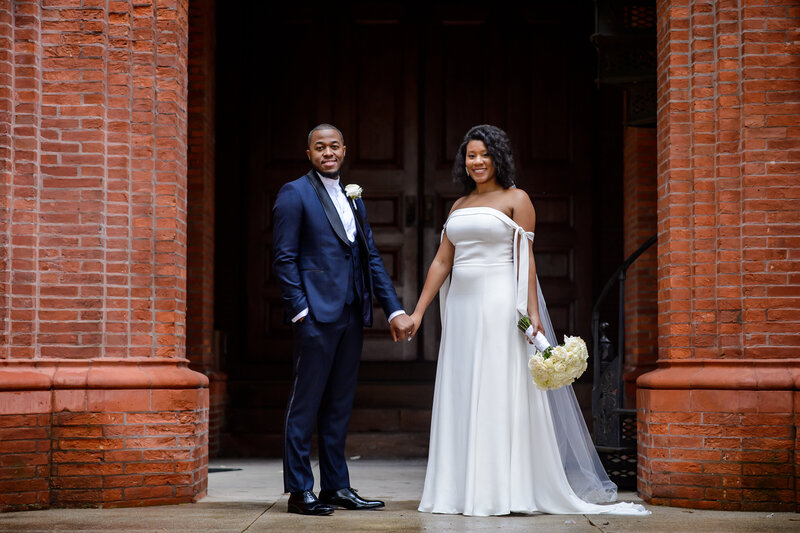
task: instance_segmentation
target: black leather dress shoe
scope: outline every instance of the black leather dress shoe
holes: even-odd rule
[[[299,492],[291,492],[288,502],[288,512],[293,513],[307,515],[330,515],[335,511],[332,507],[321,502],[317,498],[311,490]]]
[[[381,508],[385,506],[384,502],[379,500],[366,500],[360,497],[353,488],[343,488],[335,491],[329,490],[324,490],[320,491],[320,501],[329,505],[352,510],[365,510]]]

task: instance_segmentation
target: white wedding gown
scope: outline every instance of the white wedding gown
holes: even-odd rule
[[[493,208],[479,207],[454,210],[444,226],[447,236],[456,248],[451,278],[441,289],[442,333],[435,385],[428,465],[419,511],[480,516],[539,512],[557,514],[650,514],[641,506],[628,503],[596,505],[616,500],[616,486],[608,479],[593,446],[571,387],[545,392],[536,389],[528,372],[527,342],[516,326],[519,307],[524,312],[527,305],[528,242],[534,239],[505,214]],[[540,290],[540,312],[551,345],[556,343]]]

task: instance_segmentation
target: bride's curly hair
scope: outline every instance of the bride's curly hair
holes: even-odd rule
[[[453,169],[453,177],[455,182],[463,185],[467,195],[476,188],[476,184],[467,173],[465,165],[466,151],[467,144],[473,140],[478,140],[484,143],[495,167],[497,183],[506,189],[514,185],[516,175],[514,160],[510,143],[507,135],[503,130],[491,125],[478,125],[470,129],[465,136],[456,154]]]

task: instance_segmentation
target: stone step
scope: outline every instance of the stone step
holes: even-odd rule
[[[386,409],[354,408],[349,427],[351,432],[403,432],[407,431],[416,432],[426,432],[430,429],[431,409],[384,408]],[[229,408],[226,412],[225,432],[233,433],[282,433],[283,427],[284,408]]]
[[[361,382],[357,386],[354,407],[383,408],[412,408],[423,409],[431,407],[433,398],[433,382],[398,382],[394,383],[372,382]],[[254,382],[227,382],[227,403],[228,409],[246,406],[251,408],[255,407],[272,408],[285,407],[290,391],[290,385],[289,381]]]
[[[428,381],[432,382],[435,378],[436,362],[424,362],[414,361],[392,362],[362,361],[359,371],[359,379],[365,381],[414,382],[414,381],[423,382]],[[290,360],[280,362],[236,362],[226,371],[230,379],[261,381],[287,381],[291,379],[292,369]]]
[[[372,380],[358,383],[348,437],[348,454],[376,457],[424,457],[427,452],[434,385],[432,381],[394,381]],[[251,380],[245,381],[229,382],[225,424],[221,441],[223,454],[232,456],[279,457],[282,453],[283,420],[290,387],[289,380]],[[575,392],[584,409],[584,415],[591,429],[591,384],[575,384]]]
[[[400,458],[427,457],[429,437],[428,432],[395,432],[391,433],[357,432],[350,432],[347,437],[346,454],[348,458]],[[233,434],[226,432],[221,435],[222,446],[226,457],[282,457],[282,434],[239,433]],[[312,457],[316,457],[317,443],[316,434],[311,445]]]

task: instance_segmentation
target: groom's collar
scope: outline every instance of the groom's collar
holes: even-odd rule
[[[340,186],[340,175],[335,178],[329,178],[322,175],[317,171],[315,170],[316,175],[321,179],[322,183],[328,186]]]
[[[333,229],[336,234],[344,243],[349,245],[349,241],[338,213],[322,180],[318,173],[314,169],[306,175],[309,182],[314,190]]]

